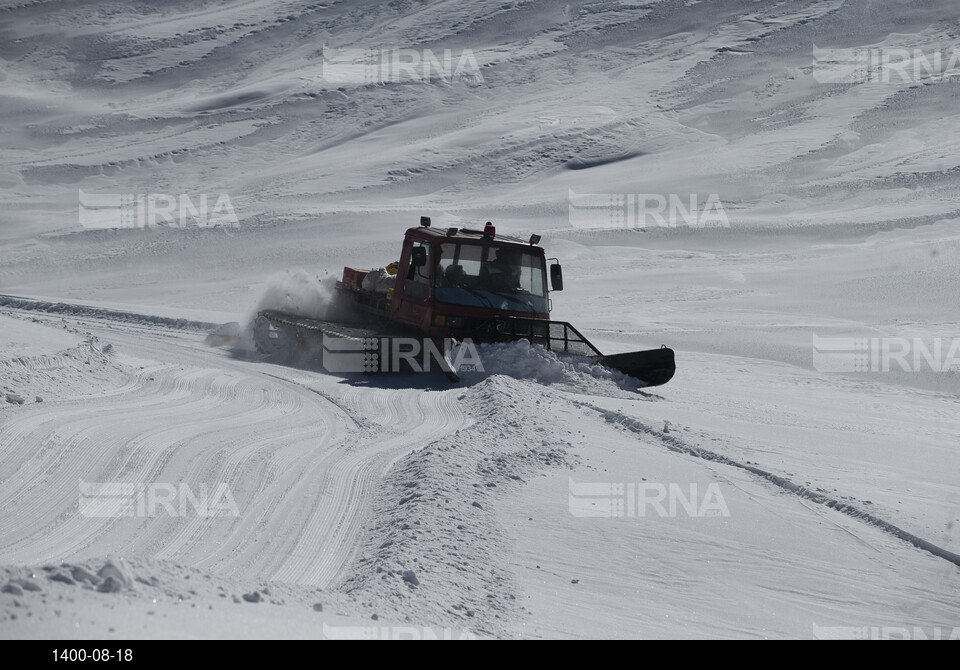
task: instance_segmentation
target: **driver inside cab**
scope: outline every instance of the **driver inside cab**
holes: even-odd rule
[[[520,288],[521,256],[518,251],[506,248],[498,249],[496,259],[485,264],[485,283],[490,290],[501,292],[511,292]]]

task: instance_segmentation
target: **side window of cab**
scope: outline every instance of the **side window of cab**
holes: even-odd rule
[[[425,299],[429,291],[431,254],[429,245],[419,242],[414,244],[411,250],[408,271],[403,291],[404,295],[417,299]]]

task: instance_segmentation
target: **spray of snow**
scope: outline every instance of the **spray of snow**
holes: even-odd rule
[[[571,356],[561,356],[524,340],[520,342],[477,344],[477,353],[483,370],[460,369],[459,374],[465,382],[472,383],[490,375],[504,375],[515,378],[533,380],[543,384],[561,384],[579,391],[584,391],[600,382],[610,382],[624,389],[636,389],[637,381],[622,373],[611,370],[589,359]],[[457,360],[458,350],[455,346],[452,359]],[[465,356],[463,362],[470,360]]]
[[[335,277],[331,275],[320,278],[301,269],[285,271],[271,278],[264,292],[259,299],[255,312],[266,310],[274,310],[302,316],[320,319],[332,318],[335,302]]]
[[[337,299],[335,275],[327,275],[321,278],[302,269],[291,269],[278,274],[270,278],[254,309],[248,316],[240,334],[239,348],[244,351],[254,351],[254,324],[258,314],[265,310],[272,310],[315,319],[352,322],[357,317],[352,309]]]

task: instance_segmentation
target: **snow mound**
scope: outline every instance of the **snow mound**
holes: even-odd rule
[[[465,427],[399,459],[386,475],[356,558],[337,590],[363,604],[371,614],[393,612],[396,617],[449,628],[457,639],[464,632],[475,636],[501,638],[514,636],[524,618],[522,585],[514,578],[509,560],[510,540],[498,517],[502,498],[542,474],[573,467],[580,460],[573,450],[570,433],[556,426],[551,414],[564,402],[545,392],[531,402],[529,382],[496,375],[458,393],[458,403],[474,421]]]
[[[473,371],[461,364],[458,373],[465,382],[474,382],[492,375],[503,375],[519,379],[533,380],[542,384],[552,384],[565,385],[576,391],[587,391],[596,388],[599,383],[605,386],[611,383],[623,389],[636,389],[638,385],[636,380],[622,373],[610,369],[589,358],[561,355],[523,340],[509,343],[488,343],[475,345],[479,362]],[[459,352],[465,345],[454,346],[453,361],[469,361],[469,354]]]
[[[68,325],[53,320],[45,321],[35,318],[28,320],[0,316],[0,351],[21,355],[5,358],[0,355],[0,411],[51,400],[64,400],[98,395],[125,383],[133,373],[114,358],[112,345]]]
[[[382,633],[368,628],[370,621],[355,613],[364,609],[347,597],[310,587],[280,583],[231,579],[169,561],[132,559],[97,558],[79,562],[26,566],[0,566],[0,618],[4,639],[202,639],[340,639]],[[387,617],[383,630],[420,631],[414,627],[402,628]]]

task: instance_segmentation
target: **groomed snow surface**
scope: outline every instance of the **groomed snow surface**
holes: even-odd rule
[[[267,2],[130,5],[49,1],[10,6],[0,17],[0,639],[756,639],[893,638],[960,639],[960,254],[956,84],[944,78],[832,81],[816,60],[854,47],[869,55],[941,52],[945,67],[959,44],[950,3],[850,0],[655,2]],[[424,214],[443,227],[496,222],[500,233],[541,236],[548,256],[562,260],[566,287],[551,294],[554,318],[571,322],[607,354],[668,345],[677,351],[678,374],[664,387],[640,389],[620,373],[517,343],[479,347],[480,364],[454,385],[441,374],[332,374],[309,364],[285,365],[252,347],[251,324],[261,308],[336,318],[332,287],[344,266],[377,268],[397,259],[402,234]],[[577,194],[718,195],[729,226],[576,226]],[[98,227],[96,196],[167,193],[194,204],[228,194],[237,223],[223,226]],[[396,81],[334,81],[322,66],[353,48],[467,53],[468,76]]]

